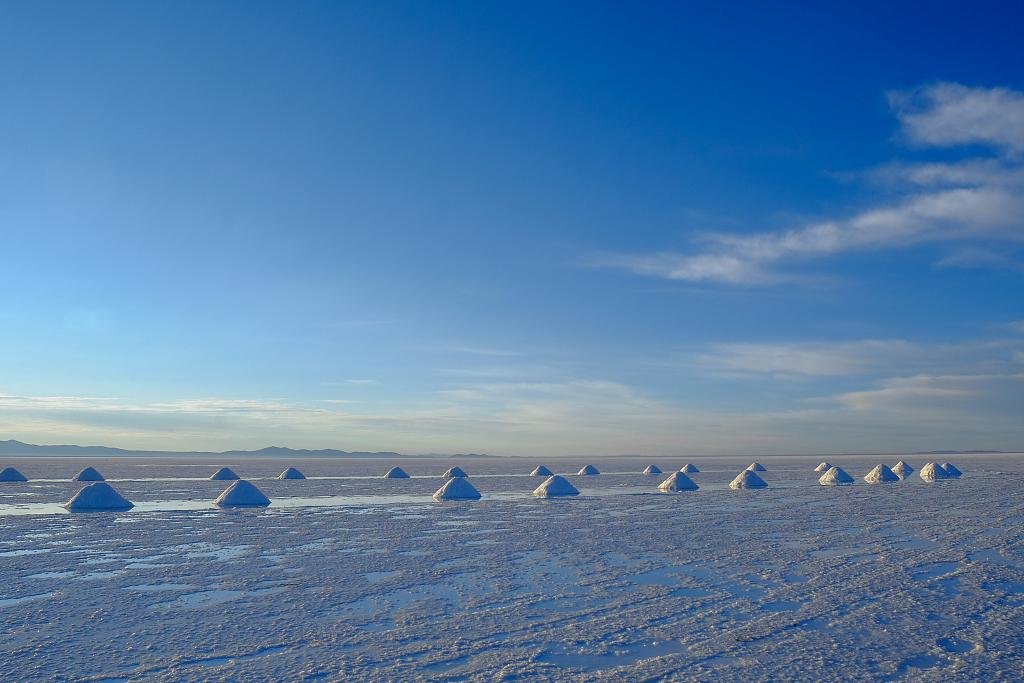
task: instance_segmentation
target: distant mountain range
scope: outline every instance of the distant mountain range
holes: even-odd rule
[[[16,456],[191,456],[264,457],[297,458],[391,458],[416,457],[491,457],[484,454],[440,454],[406,455],[394,452],[351,452],[334,449],[294,449],[285,447],[271,446],[256,450],[234,450],[218,452],[190,451],[160,451],[132,450],[103,446],[53,445],[42,445],[30,444],[14,440],[0,440],[0,455]]]

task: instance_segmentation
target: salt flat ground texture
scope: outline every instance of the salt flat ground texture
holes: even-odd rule
[[[663,478],[640,475],[647,459],[596,461],[602,476],[569,478],[583,494],[572,499],[538,500],[529,494],[543,479],[525,476],[538,462],[511,459],[460,460],[484,499],[465,503],[436,503],[430,499],[450,461],[403,460],[412,480],[381,480],[391,461],[355,460],[189,462],[148,459],[26,459],[9,462],[35,481],[0,485],[0,678],[7,680],[483,680],[871,680],[1021,680],[1024,676],[1024,455],[952,457],[965,473],[960,480],[867,485],[860,478],[882,458],[828,458],[858,478],[852,487],[821,487],[813,468],[821,458],[762,458],[768,490],[731,491],[726,485],[751,459],[696,459],[698,492],[663,494],[654,489]],[[52,504],[65,501],[82,485],[68,481],[85,464],[95,465],[137,507],[129,512],[68,514]],[[209,503],[229,483],[204,480],[221,464],[258,484],[275,504],[260,510],[218,510]],[[575,472],[584,462],[551,459],[545,463],[557,473]],[[311,479],[282,481],[271,478],[293,464]],[[667,474],[684,463],[654,460]],[[927,459],[903,457],[918,469]]]

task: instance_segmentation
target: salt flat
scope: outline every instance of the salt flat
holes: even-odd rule
[[[658,493],[659,478],[640,474],[651,458],[600,460],[600,476],[576,476],[582,461],[549,459],[542,463],[573,481],[582,495],[566,499],[538,500],[530,493],[543,479],[526,475],[540,462],[512,459],[459,460],[484,499],[439,503],[430,500],[451,461],[419,459],[401,461],[411,480],[380,478],[393,463],[376,460],[248,460],[224,462],[145,459],[18,459],[10,462],[33,481],[0,484],[0,674],[3,680],[786,680],[1020,680],[1024,671],[1024,499],[1019,490],[1024,464],[1022,455],[946,456],[966,473],[961,479],[927,484],[915,474],[903,482],[873,487],[860,479],[878,462],[893,464],[901,457],[828,457],[858,480],[849,487],[820,487],[814,468],[823,458],[760,458],[769,489],[733,491],[727,485],[752,458],[653,459],[667,474],[691,459],[700,469],[697,492]],[[89,463],[137,507],[127,512],[70,514],[57,507],[83,485],[69,478]],[[263,510],[217,510],[211,501],[230,483],[207,480],[223,464],[257,484],[275,503]],[[307,480],[275,479],[289,464],[303,471]],[[931,458],[901,455],[917,469]]]

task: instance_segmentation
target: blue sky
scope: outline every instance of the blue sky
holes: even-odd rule
[[[562,3],[24,3],[0,7],[0,237],[0,438],[152,448],[222,449],[268,446],[537,455],[837,452],[1024,447],[1024,51],[1016,34],[1021,17],[995,3],[920,7],[891,3],[810,9],[797,6]]]

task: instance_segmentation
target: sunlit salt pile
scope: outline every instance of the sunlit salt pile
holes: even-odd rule
[[[946,472],[947,476],[951,478],[956,478],[961,477],[962,473],[956,466],[948,462],[941,465],[942,469]]]
[[[538,488],[533,491],[534,496],[545,498],[564,496],[574,496],[580,493],[567,479],[559,475],[552,475],[541,484]]]
[[[662,474],[662,470],[653,464],[646,467],[643,471],[643,475],[655,475]]]
[[[819,473],[824,473],[831,469],[832,465],[827,461],[822,461],[814,470],[814,472]]]
[[[304,474],[296,468],[292,467],[287,467],[278,477],[278,479],[286,479],[297,480],[306,478]]]
[[[659,484],[658,489],[664,492],[695,491],[699,488],[697,484],[684,473],[680,471],[672,473],[668,478]]]
[[[892,471],[902,479],[904,479],[913,473],[914,469],[902,460],[900,460],[893,466]]]
[[[482,498],[477,489],[464,477],[453,477],[448,480],[440,489],[433,494],[433,498],[438,501],[447,500],[476,500]]]
[[[948,478],[948,476],[944,469],[939,465],[935,463],[928,463],[919,470],[919,475],[922,480],[929,482]]]
[[[887,483],[900,481],[900,479],[886,464],[878,464],[868,474],[863,477],[865,481],[872,484],[881,483]]]
[[[455,466],[450,468],[442,474],[442,478],[446,479],[459,478],[465,478],[469,476],[465,472],[461,467]]]
[[[836,466],[831,466],[819,479],[819,483],[824,486],[835,485],[848,485],[854,483],[854,479],[840,467]]]
[[[540,465],[531,472],[531,476],[552,476],[553,472],[548,468],[546,466]]]
[[[409,475],[401,468],[396,466],[388,470],[384,476],[384,478],[392,479],[393,478],[409,478]]]
[[[592,465],[588,464],[580,469],[577,474],[580,475],[596,475],[600,474],[598,469]]]
[[[92,467],[87,467],[82,470],[74,477],[73,481],[104,481],[104,476]]]
[[[210,478],[210,480],[218,481],[239,480],[238,476],[234,471],[227,467],[222,467],[215,472]]]
[[[245,507],[268,506],[271,501],[264,495],[260,489],[250,482],[238,479],[233,483],[215,499],[215,504],[221,507]]]
[[[686,463],[679,471],[687,474],[700,473],[700,471],[698,467],[690,463]]]
[[[126,510],[135,506],[107,483],[102,481],[87,485],[77,492],[64,506],[67,510],[75,512],[113,510]]]
[[[5,467],[0,473],[0,482],[24,482],[28,479],[19,471],[12,467]]]
[[[747,470],[757,472],[766,471],[766,468],[758,462],[754,462],[748,466]]]
[[[731,489],[767,488],[767,483],[752,469],[748,469],[741,472],[729,485]]]

